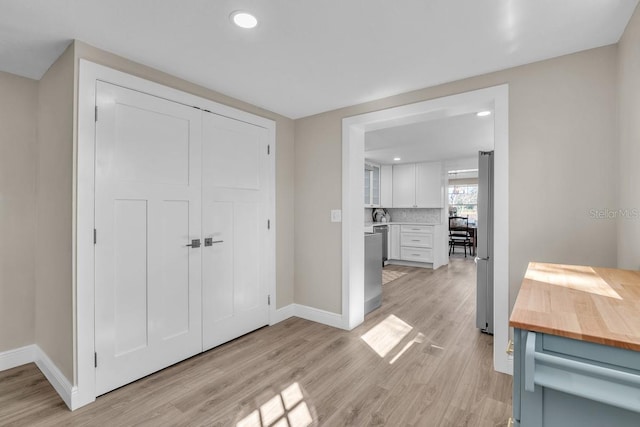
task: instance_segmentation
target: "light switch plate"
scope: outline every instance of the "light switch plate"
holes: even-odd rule
[[[341,222],[342,219],[341,210],[331,210],[331,222]]]

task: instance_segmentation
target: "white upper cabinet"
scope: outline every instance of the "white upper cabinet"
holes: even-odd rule
[[[442,164],[439,162],[424,162],[424,163],[393,165],[393,181],[392,185],[393,191],[392,199],[394,208],[442,208],[444,205],[444,189],[442,169]]]
[[[415,164],[402,164],[393,166],[393,181],[392,186],[393,190],[392,194],[393,208],[407,208],[415,207]]]
[[[441,162],[430,162],[426,163],[416,163],[416,207],[440,208],[444,207],[444,187],[442,170],[442,166]]]
[[[364,172],[364,203],[365,207],[380,207],[380,199],[381,195],[380,190],[380,182],[381,170],[380,166],[368,163],[365,163]]]
[[[393,165],[381,165],[381,179],[380,184],[381,192],[380,205],[383,207],[393,207],[393,202],[392,198],[393,190],[392,186],[393,180]]]

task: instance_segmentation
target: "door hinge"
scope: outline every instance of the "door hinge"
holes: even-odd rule
[[[267,145],[267,154],[270,155],[270,145]]]
[[[97,352],[94,352],[94,367],[98,368],[97,367]]]
[[[270,295],[268,295],[268,304],[270,307],[271,304]]]
[[[95,228],[93,231],[93,241],[94,245],[97,244],[97,231]]]
[[[270,220],[268,220],[267,223],[267,229],[270,230]]]
[[[95,109],[95,122],[99,121],[98,120],[98,107],[96,104]]]

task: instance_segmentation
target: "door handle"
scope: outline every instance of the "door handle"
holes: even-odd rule
[[[204,242],[205,247],[211,246],[214,244],[218,243],[222,243],[225,241],[221,240],[218,240],[214,241],[213,238],[205,238],[205,244]]]
[[[474,259],[474,261],[477,265],[478,261],[487,261],[491,258],[488,257],[484,258],[477,256]]]
[[[191,244],[187,244],[186,246],[194,248],[198,248],[201,246],[200,239],[192,239],[191,242]]]

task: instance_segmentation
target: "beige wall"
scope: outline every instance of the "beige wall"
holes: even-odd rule
[[[6,73],[0,72],[0,352],[5,351],[34,343],[35,335],[35,258],[34,254],[35,234],[35,217],[36,135],[37,81]]]
[[[294,184],[293,179],[294,161],[293,152],[294,148],[293,139],[294,122],[290,119],[208,89],[93,47],[81,42],[75,41],[76,59],[85,59],[183,91],[276,121],[276,262],[277,304],[278,308],[291,304],[293,300],[293,285],[294,269],[293,258],[294,248],[293,244]]]
[[[640,169],[638,165],[640,157],[640,6],[637,7],[619,43],[619,90],[620,136],[619,203],[611,209],[629,210],[631,216],[618,218],[618,264],[621,268],[634,269],[640,269]]]
[[[295,299],[297,303],[337,313],[341,313],[341,224],[329,223],[329,210],[341,207],[341,120],[345,117],[501,84],[509,83],[510,241],[510,295],[512,304],[529,260],[612,266],[616,264],[616,221],[594,220],[589,211],[615,205],[617,178],[617,70],[617,46],[613,45],[514,68],[296,120],[295,147],[296,170],[295,207]]]
[[[74,85],[74,59],[73,46],[70,46],[45,74],[38,84],[38,116],[37,121],[38,137],[37,178],[36,271],[36,334],[35,341],[69,380],[73,380],[73,338],[72,251],[72,172]]]

